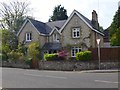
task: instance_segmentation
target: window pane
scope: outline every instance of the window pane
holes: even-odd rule
[[[80,47],[79,49],[79,53],[81,51]]]
[[[29,33],[30,37],[29,35],[29,40],[32,40],[32,35],[33,34]]]
[[[79,52],[78,51],[77,47],[75,50],[75,53]]]
[[[74,32],[74,37],[76,37],[76,32]]]
[[[27,40],[29,40],[29,33],[27,33]]]
[[[77,37],[79,37],[80,36],[80,32],[78,30],[77,32]]]

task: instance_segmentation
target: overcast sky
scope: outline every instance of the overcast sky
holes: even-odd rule
[[[54,7],[61,4],[66,10],[67,8],[67,12],[68,16],[71,14],[74,9],[78,11],[89,19],[91,20],[92,17],[91,12],[95,9],[98,14],[98,19],[101,27],[102,25],[104,29],[105,29],[110,26],[111,23],[114,15],[118,8],[118,4],[119,0],[27,0],[28,2],[30,2],[30,8],[32,8],[31,15],[36,19],[43,22],[47,22],[50,16],[52,15]],[[7,2],[7,3],[11,1],[14,1],[12,0],[0,0],[0,2]],[[21,1],[26,1],[26,0],[20,0]]]

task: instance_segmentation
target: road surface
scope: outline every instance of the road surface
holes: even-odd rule
[[[34,70],[26,69],[8,68],[2,68],[2,88],[118,88],[118,73],[85,73],[78,71],[80,72],[71,71],[73,72],[67,71],[46,71]]]

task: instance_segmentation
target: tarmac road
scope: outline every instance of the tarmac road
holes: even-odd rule
[[[118,74],[117,72],[109,73],[94,73],[86,72],[88,73],[83,72],[67,71],[47,71],[33,70],[27,69],[9,68],[2,68],[2,72],[1,71],[0,73],[2,73],[2,86],[0,87],[5,88],[118,88]]]

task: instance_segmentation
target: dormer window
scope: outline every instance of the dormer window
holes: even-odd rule
[[[31,41],[32,39],[32,33],[26,33],[26,41]]]
[[[72,37],[75,38],[80,38],[80,28],[73,28],[72,31]]]

